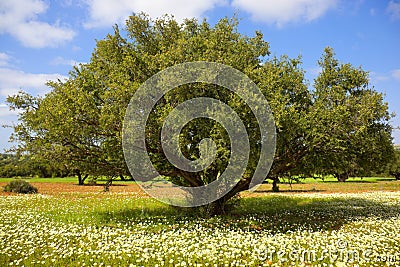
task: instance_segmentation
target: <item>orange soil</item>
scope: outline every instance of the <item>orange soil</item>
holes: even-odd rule
[[[104,186],[102,185],[89,186],[89,185],[80,186],[75,183],[61,183],[53,182],[55,183],[45,182],[32,182],[31,184],[36,187],[41,194],[56,195],[62,193],[89,193],[104,192]],[[120,184],[116,183],[110,187],[110,192],[127,193],[137,193],[145,196],[145,194],[138,185],[134,184]],[[2,192],[1,189],[0,195],[11,195],[11,193]],[[0,182],[0,188],[6,185],[6,182]]]
[[[314,193],[352,193],[376,191],[400,191],[400,181],[384,181],[386,182],[370,183],[349,182],[343,183],[329,183],[307,184],[293,184],[291,188],[288,184],[279,184],[282,193],[299,193],[303,192]],[[54,195],[66,193],[100,193],[104,191],[103,185],[88,186],[90,185],[80,186],[75,183],[43,182],[32,182],[31,184],[36,187],[41,194]],[[139,196],[147,197],[148,196],[137,184],[131,183],[115,182],[110,188],[109,192],[116,193],[135,193]],[[271,184],[263,184],[254,192],[245,192],[241,195],[245,197],[254,196],[259,196],[272,193],[271,190]],[[1,188],[7,184],[6,182],[0,182],[0,196],[5,195],[14,195],[11,193],[2,192]]]

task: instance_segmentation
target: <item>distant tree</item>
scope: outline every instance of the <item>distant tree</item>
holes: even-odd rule
[[[313,96],[313,118],[310,122],[311,129],[309,133],[314,137],[313,147],[305,165],[312,165],[311,170],[317,174],[330,174],[335,176],[339,181],[343,182],[347,180],[349,176],[366,176],[386,165],[393,155],[393,149],[391,133],[392,129],[389,123],[391,116],[388,111],[388,105],[383,100],[383,95],[374,90],[369,84],[368,73],[360,68],[356,68],[349,64],[340,64],[334,56],[333,48],[326,48],[325,53],[319,63],[322,70],[315,82],[315,90]]]
[[[386,167],[386,173],[395,177],[397,179],[395,180],[400,180],[400,150],[396,150],[393,157]]]
[[[69,171],[64,167],[59,165],[55,162],[33,156],[31,157],[13,154],[0,154],[0,177],[40,177],[44,178],[57,177],[64,177],[68,175]]]

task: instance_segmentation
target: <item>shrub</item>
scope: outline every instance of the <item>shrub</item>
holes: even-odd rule
[[[4,187],[4,191],[7,192],[21,193],[26,194],[30,194],[37,193],[38,191],[38,189],[27,182],[26,181],[17,179],[10,182]]]

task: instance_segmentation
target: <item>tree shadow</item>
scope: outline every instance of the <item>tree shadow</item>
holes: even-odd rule
[[[286,196],[272,195],[267,197],[253,197],[240,199],[240,204],[234,207],[230,212],[225,215],[210,218],[198,209],[178,208],[166,205],[146,206],[146,202],[141,206],[121,209],[116,211],[107,211],[98,213],[103,223],[126,223],[151,222],[149,228],[153,229],[168,228],[185,228],[201,224],[205,227],[219,227],[239,229],[251,231],[269,231],[274,232],[305,231],[336,230],[349,223],[370,218],[387,219],[400,217],[400,204],[390,204],[377,202],[363,198],[349,197],[332,198],[328,195],[323,198],[312,198],[297,196]]]
[[[394,177],[392,178],[377,178],[376,180],[377,182],[382,181],[393,182],[397,181]]]
[[[263,190],[255,190],[255,193],[271,193],[275,194],[284,193],[312,193],[325,192],[328,190],[312,189],[307,190],[303,189],[290,189],[284,190],[280,189],[279,192],[275,192],[271,189],[269,190],[265,189]]]
[[[94,183],[96,184],[92,183],[94,184],[82,184],[84,185],[75,184],[73,184],[77,186],[90,187],[104,187],[105,185],[105,183]],[[114,183],[110,185],[111,189],[113,187],[124,187],[128,185],[124,184],[114,184]]]
[[[345,182],[333,181],[326,181],[322,180],[321,183],[333,183],[340,184],[357,183],[377,183],[377,181],[373,181],[361,180],[346,180]]]
[[[314,198],[282,196],[274,196],[266,198],[251,198],[245,199],[241,210],[236,210],[236,216],[240,217],[244,215],[251,216],[258,219],[258,224],[255,219],[254,226],[259,229],[264,229],[281,232],[303,230],[311,231],[328,230],[335,230],[339,229],[345,224],[370,218],[387,219],[400,217],[400,204],[394,204],[390,205],[363,198],[350,197],[336,198],[331,198],[328,194],[326,198]]]

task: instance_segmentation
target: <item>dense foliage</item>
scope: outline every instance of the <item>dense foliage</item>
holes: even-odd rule
[[[395,177],[397,179],[395,180],[400,180],[400,148],[395,151],[395,154],[391,161],[390,160],[388,164],[386,167],[385,172]]]
[[[181,24],[169,17],[152,20],[144,14],[130,16],[126,23],[126,38],[116,26],[113,34],[98,42],[89,62],[73,69],[68,80],[48,82],[52,91],[42,98],[23,93],[7,98],[11,108],[21,110],[19,124],[15,126],[13,139],[19,143],[16,151],[38,156],[61,164],[81,177],[89,175],[130,176],[122,152],[122,126],[126,108],[131,98],[139,86],[154,74],[178,63],[193,61],[208,61],[226,64],[243,72],[257,84],[267,99],[274,114],[277,131],[277,147],[275,161],[267,178],[276,181],[283,177],[322,174],[332,174],[344,182],[349,175],[365,175],[386,163],[392,155],[391,128],[388,122],[391,117],[382,95],[374,90],[369,84],[368,72],[348,64],[340,64],[332,49],[327,47],[319,63],[321,72],[315,81],[314,88],[310,90],[305,80],[300,58],[291,59],[285,56],[280,58],[270,57],[269,46],[259,31],[252,38],[238,33],[238,23],[236,19],[222,19],[213,27],[206,21],[186,20]],[[168,162],[163,154],[159,135],[164,119],[173,108],[186,100],[194,97],[205,96],[221,100],[235,110],[243,121],[249,134],[251,151],[248,167],[239,183],[220,201],[219,206],[240,191],[247,189],[259,156],[260,133],[257,123],[248,106],[232,92],[214,85],[190,84],[178,88],[165,95],[152,112],[147,125],[147,148],[154,164],[160,173],[176,183],[185,186],[197,186],[207,184],[216,179],[226,166],[230,153],[229,137],[219,124],[206,119],[198,119],[189,123],[180,134],[183,154],[193,160],[200,157],[199,142],[206,137],[210,137],[217,143],[217,159],[206,170],[196,173],[189,173],[177,169]]]
[[[12,178],[13,177],[40,177],[44,178],[57,177],[65,177],[69,175],[69,171],[61,165],[51,160],[47,160],[40,157],[36,157],[32,155],[19,156],[15,154],[0,154],[0,177]]]

